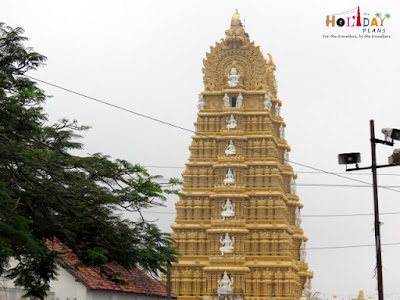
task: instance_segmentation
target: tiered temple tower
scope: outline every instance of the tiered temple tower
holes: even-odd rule
[[[191,154],[183,175],[184,180],[183,193],[176,205],[177,215],[172,233],[177,249],[182,255],[178,263],[172,264],[171,279],[172,291],[177,295],[179,300],[218,299],[261,299],[296,300],[309,291],[312,275],[305,260],[305,237],[300,226],[301,221],[299,212],[302,207],[295,189],[295,180],[297,176],[288,162],[289,147],[284,137],[285,123],[280,115],[281,103],[277,96],[277,85],[274,74],[276,67],[269,53],[267,61],[258,47],[251,42],[240,21],[238,14],[234,14],[230,29],[226,30],[226,37],[211,48],[204,61],[204,90],[199,97],[196,131],[190,148]]]

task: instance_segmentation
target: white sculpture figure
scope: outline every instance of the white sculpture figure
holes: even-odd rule
[[[284,126],[281,124],[279,128],[279,134],[280,138],[284,139],[285,137]]]
[[[222,277],[222,279],[219,279],[218,282],[219,288],[218,286],[217,292],[218,296],[224,295],[228,295],[233,293],[233,284],[234,282],[233,277],[231,280],[229,277],[226,271],[225,271]]]
[[[203,108],[204,110],[205,103],[203,97],[203,95],[199,94],[199,98],[197,108],[198,106],[198,111],[202,110]]]
[[[278,82],[275,78],[274,83],[274,87],[277,91],[278,87]]]
[[[234,144],[232,140],[231,139],[225,151],[226,156],[233,155],[237,154],[236,153],[236,150]]]
[[[300,226],[302,221],[302,220],[300,216],[300,211],[299,207],[296,207],[295,214],[295,225]]]
[[[237,98],[236,106],[238,107],[242,107],[243,103],[243,97],[241,93],[240,92]]]
[[[223,98],[224,104],[225,107],[229,107],[230,105],[229,100],[229,96],[227,94],[226,92]]]
[[[238,85],[240,76],[237,71],[236,68],[232,68],[230,72],[228,74],[228,83],[229,87],[236,87]]]
[[[307,276],[307,278],[304,285],[303,294],[304,295],[306,299],[310,299],[312,294],[312,288],[311,281]]]
[[[266,94],[265,95],[264,107],[269,110],[270,110],[272,106],[271,99],[271,92],[269,92]]]
[[[291,188],[291,193],[294,194],[296,193],[296,184],[294,179],[293,178],[292,176],[291,180],[291,184],[290,182]]]
[[[289,163],[289,153],[285,148],[283,163],[286,165]]]
[[[302,241],[300,248],[300,261],[304,262],[306,258],[306,249],[305,251],[306,246],[304,241]]]
[[[235,119],[233,115],[234,114],[231,114],[230,119],[228,121],[227,127],[228,131],[231,129],[233,129],[237,127],[237,124]]]
[[[226,201],[222,206],[223,212],[222,210],[221,215],[223,218],[224,221],[226,217],[231,217],[235,216],[235,211],[234,213],[235,206],[236,205],[232,203],[228,197]]]
[[[227,184],[233,184],[235,183],[234,174],[231,169],[232,168],[229,168],[227,173],[226,177],[223,182],[224,182],[225,186]]]
[[[227,232],[224,238],[222,235],[220,238],[220,242],[222,245],[222,247],[220,247],[220,251],[222,256],[226,253],[232,253],[234,249],[233,245],[235,240],[233,236],[232,239]]]
[[[275,108],[275,114],[276,116],[280,116],[280,112],[281,106],[280,108],[279,103],[276,103]]]

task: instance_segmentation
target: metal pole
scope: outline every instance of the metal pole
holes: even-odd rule
[[[167,263],[167,300],[171,300],[171,264],[169,260]]]
[[[371,145],[372,166],[373,182],[374,209],[375,221],[375,240],[377,263],[377,269],[378,291],[378,300],[384,300],[383,287],[382,264],[381,252],[380,229],[379,213],[378,198],[377,172],[376,161],[376,148],[374,126],[374,120],[370,120]]]

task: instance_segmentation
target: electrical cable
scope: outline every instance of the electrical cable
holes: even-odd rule
[[[24,74],[21,76],[23,76],[54,87],[74,94],[97,102],[102,104],[122,110],[151,120],[157,122],[182,130],[189,132],[212,139],[216,139],[213,137],[207,136],[199,133],[195,131],[155,118],[134,111],[117,105],[112,104],[108,102],[74,91],[46,81]],[[282,158],[275,157],[276,159],[284,161],[290,163],[317,171],[349,180],[365,184],[372,187],[372,184],[364,181],[352,178],[327,171],[314,167],[292,161]],[[250,148],[239,146],[239,148],[246,149],[258,154],[262,153]],[[400,190],[396,190],[391,188],[379,186],[377,187],[397,192],[400,192]]]
[[[147,168],[151,168],[170,169],[186,169],[186,167],[182,166],[166,166],[148,165],[144,165],[141,167]],[[369,173],[357,173],[339,172],[331,172],[336,174],[340,174],[357,175],[355,176],[362,175],[371,176],[371,174]],[[308,171],[294,171],[295,173],[300,174],[327,174],[323,172],[314,171],[316,172]],[[400,174],[392,174],[388,173],[383,174],[379,173],[379,176],[400,176]]]
[[[317,217],[315,218],[321,217],[325,218],[326,217],[351,217],[368,216],[372,216],[375,214],[371,213],[359,213],[355,214],[332,214],[312,215],[300,215],[301,218],[310,218]],[[159,211],[141,210],[142,213],[153,214],[164,214],[175,215],[178,213],[176,212],[163,212]],[[400,212],[389,212],[385,213],[380,213],[380,215],[396,215],[400,214]],[[202,214],[200,215],[204,217],[215,216],[215,215],[206,214]],[[258,217],[260,216],[255,216],[249,215],[247,217]]]
[[[256,182],[240,181],[236,181],[235,184],[246,184],[249,188],[254,187],[258,185],[262,185],[266,187],[275,186],[290,186],[295,185],[293,186],[316,187],[340,187],[361,188],[368,188],[370,187],[365,185],[345,184],[332,184],[320,183],[322,184],[314,183],[296,183],[292,184],[288,183],[268,183]],[[222,186],[223,182],[222,181],[210,180],[205,181],[195,180],[189,180],[187,179],[182,181],[185,183],[202,183],[221,184]],[[400,186],[390,186],[382,185],[381,188],[400,188]],[[158,183],[168,184],[168,181],[159,181]],[[189,186],[185,188],[196,188],[198,187]],[[159,180],[167,179],[169,178],[161,178]],[[209,188],[208,186],[204,186],[205,188]]]
[[[312,250],[322,250],[341,249],[358,248],[375,247],[375,244],[357,244],[359,245],[354,245],[334,246],[314,247],[307,247],[304,249],[305,251]],[[267,253],[276,253],[284,251],[299,251],[299,249],[293,248],[280,248],[276,250],[269,250],[265,252]],[[400,242],[395,242],[393,243],[384,243],[380,245],[382,246],[396,246],[400,245]],[[248,252],[245,250],[237,250],[236,253],[243,253]],[[283,242],[276,242],[274,243],[279,244]],[[179,244],[179,242],[177,239],[177,244]],[[182,251],[185,252],[191,252],[189,251]],[[277,241],[281,241],[283,240],[279,240]],[[216,251],[216,253],[218,252],[220,251]],[[248,256],[251,257],[253,256]]]
[[[359,244],[361,245],[355,245],[337,246],[318,247],[306,247],[305,251],[306,250],[319,250],[336,249],[355,248],[370,247],[374,247],[377,245],[373,244],[363,244],[365,245]],[[400,245],[400,242],[394,242],[396,243],[391,243],[381,244],[381,246],[395,246]],[[299,250],[297,249],[289,249],[292,250]]]

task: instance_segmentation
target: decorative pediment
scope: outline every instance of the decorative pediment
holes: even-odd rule
[[[271,55],[269,54],[268,64],[258,46],[255,46],[254,42],[250,42],[245,33],[243,28],[234,28],[226,31],[226,38],[217,43],[215,47],[211,47],[210,52],[206,54],[206,59],[203,60],[204,67],[203,70],[203,80],[206,91],[220,91],[231,88],[228,84],[228,77],[233,67],[240,74],[239,83],[235,88],[239,88],[247,90],[266,90],[276,96],[275,78],[273,73],[276,68]]]

